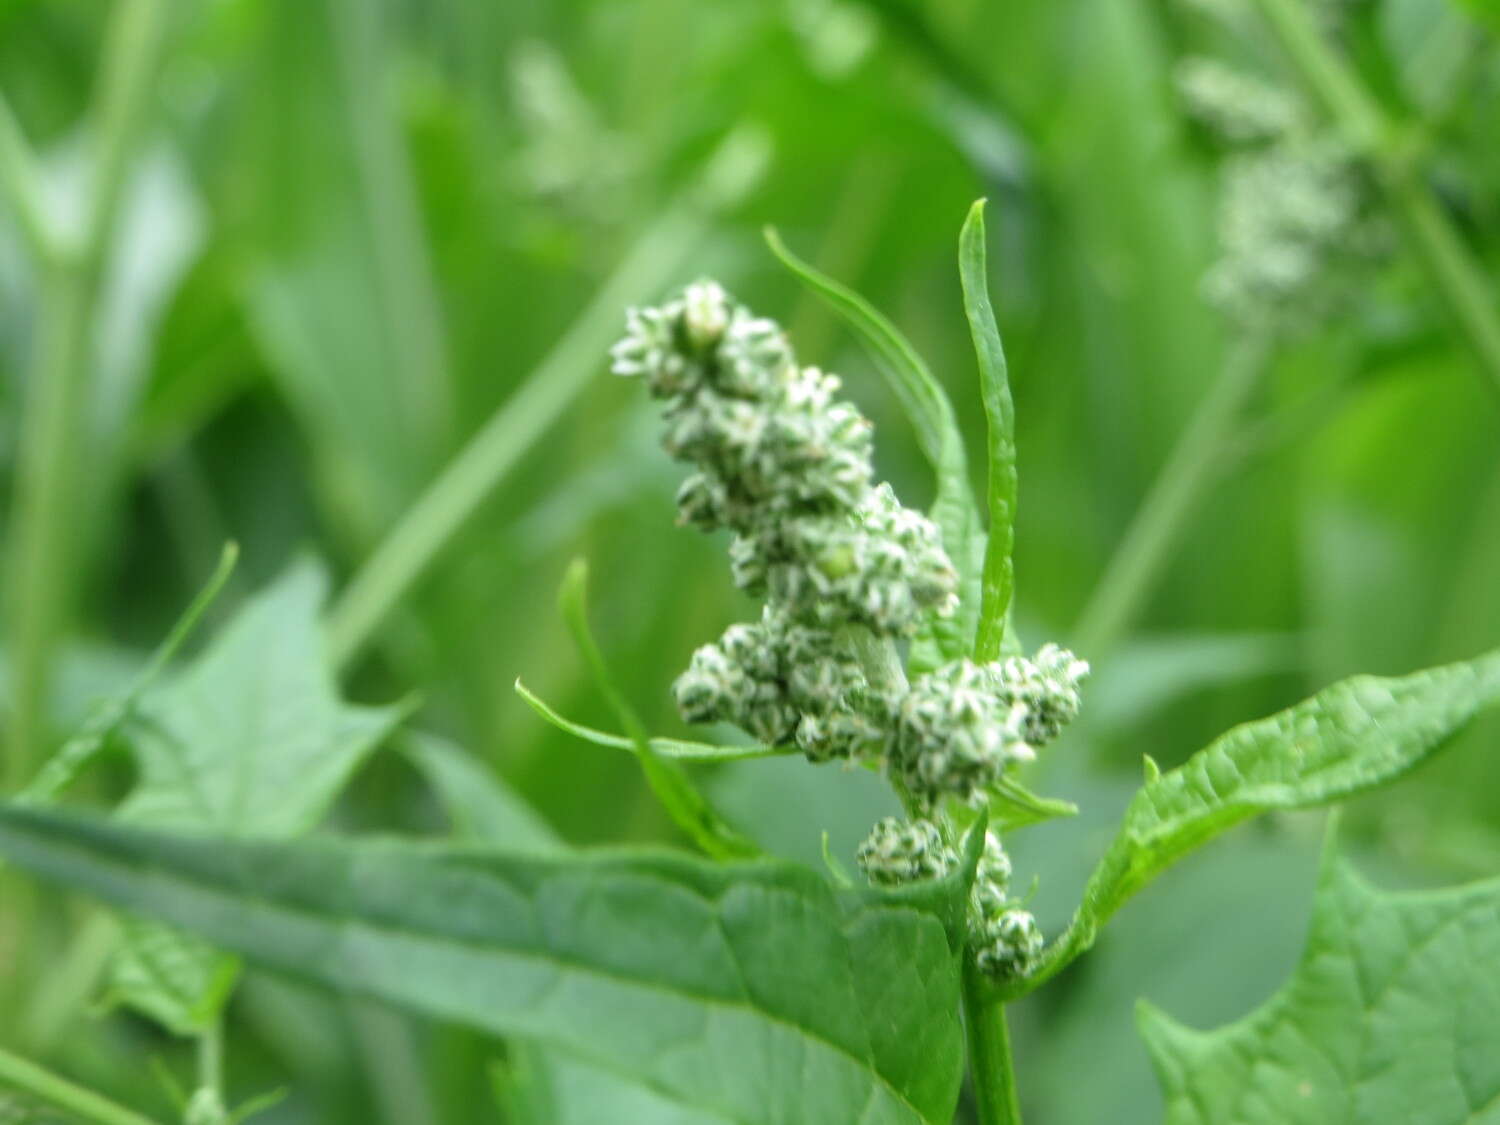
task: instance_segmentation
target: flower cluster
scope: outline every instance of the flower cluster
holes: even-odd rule
[[[1313,118],[1300,99],[1215,60],[1189,57],[1178,67],[1178,87],[1187,110],[1231,150],[1223,162],[1218,222],[1221,254],[1203,281],[1207,297],[1242,325],[1294,331],[1316,321],[1343,289],[1328,282],[1345,266],[1374,256],[1382,243],[1380,232],[1368,217],[1368,188],[1356,159],[1342,142],[1309,126]]]
[[[931,821],[924,819],[904,821],[894,817],[885,817],[878,822],[856,851],[856,862],[871,883],[892,886],[941,877],[952,871],[958,862],[958,855],[943,839],[940,829]]]
[[[957,575],[931,520],[901,505],[888,485],[873,484],[871,425],[853,405],[837,398],[839,380],[813,367],[799,366],[780,327],[733,302],[719,285],[705,280],[661,307],[630,311],[626,336],[612,349],[614,372],[644,378],[654,396],[666,401],[665,449],[695,467],[677,494],[680,521],[704,530],[730,529],[732,574],[737,585],[767,602],[760,623],[732,626],[717,643],[699,648],[674,690],[680,708],[689,722],[729,721],[770,744],[796,743],[816,762],[880,750],[892,706],[883,691],[871,685],[850,641],[851,629],[889,640],[909,636],[927,614],[951,615],[956,606]]]
[[[957,660],[908,683],[881,667],[926,618],[954,613],[959,579],[931,520],[901,504],[888,484],[874,484],[871,425],[854,406],[837,398],[839,380],[815,368],[799,366],[779,326],[732,302],[719,285],[705,280],[661,307],[630,311],[626,335],[611,352],[616,373],[642,377],[666,407],[665,449],[694,468],[676,497],[681,522],[705,530],[729,529],[731,569],[737,586],[765,601],[759,622],[732,625],[716,643],[701,646],[673,687],[679,710],[690,723],[730,721],[766,745],[797,745],[812,762],[854,758],[880,761],[907,798],[913,819],[883,818],[858,850],[857,861],[871,883],[888,886],[941,877],[958,865],[943,804],[949,797],[979,805],[1012,764],[1029,760],[1077,714],[1087,664],[1055,645],[988,664]],[[997,835],[988,834],[972,890],[968,920],[975,963],[997,977],[1027,973],[1040,951],[1041,935],[1032,916],[1009,899],[1010,862]]]
[[[949,794],[965,801],[978,801],[1014,763],[1033,760],[1039,747],[1055,738],[1078,713],[1080,701],[1079,685],[1089,666],[1066,650],[1049,643],[1033,659],[1017,656],[982,666],[967,660],[954,661],[915,681],[900,702],[890,748],[890,767],[913,798],[929,806]]]

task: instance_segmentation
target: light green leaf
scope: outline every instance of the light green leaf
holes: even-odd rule
[[[1071,801],[1040,796],[1012,779],[1003,778],[992,787],[989,811],[991,826],[1004,833],[1054,819],[1076,816],[1079,807]]]
[[[341,702],[327,665],[318,619],[326,584],[320,570],[302,564],[245,606],[209,648],[179,675],[141,700],[122,731],[138,763],[140,780],[117,814],[128,823],[233,836],[292,837],[313,828],[351,775],[385,737],[404,713],[402,707],[352,707]],[[130,926],[113,975],[110,997],[146,1013],[177,1033],[189,1034],[210,1024],[232,989],[233,963],[200,942],[144,922]]]
[[[649,741],[652,750],[660,757],[690,762],[715,762],[738,761],[788,755],[798,753],[794,748],[772,747],[758,744],[742,745],[721,745],[653,736]],[[564,732],[596,745],[635,752],[635,744],[629,737],[603,732],[565,718],[517,679],[514,685],[515,692],[542,718]]]
[[[989,297],[983,198],[973,203],[960,235],[959,266],[965,308],[978,363],[981,393],[987,420],[987,500],[989,523],[981,579],[981,598],[974,649],[976,661],[994,662],[1001,654],[1014,587],[1013,553],[1018,492],[1014,406],[1009,383],[1007,361]]]
[[[98,703],[90,712],[82,725],[44,765],[20,796],[23,802],[41,805],[53,803],[107,746],[133,714],[140,699],[156,681],[184,644],[232,574],[238,555],[237,544],[225,544],[215,571],[147,663],[122,691]]]
[[[1359,676],[1341,682],[1279,714],[1232,729],[1179,768],[1161,774],[1140,789],[1129,806],[1117,837],[1094,871],[1070,928],[1045,954],[1040,968],[1017,991],[1032,991],[1091,945],[1099,926],[1171,863],[1238,823],[1265,811],[1327,805],[1398,778],[1441,747],[1479,712],[1500,702],[1500,654],[1499,650],[1474,660],[1422,671],[1403,678]]]
[[[747,859],[762,855],[758,845],[726,823],[687,777],[681,766],[657,756],[643,723],[612,678],[589,625],[586,600],[587,564],[578,558],[568,568],[559,594],[559,607],[578,648],[601,691],[630,736],[632,748],[651,789],[676,824],[707,854],[722,859]]]
[[[323,839],[291,843],[175,836],[89,819],[0,806],[0,852],[38,874],[197,932],[260,963],[496,1033],[520,1035],[637,1080],[662,1097],[723,1122],[803,1122],[856,1125],[943,1123],[952,1120],[962,1072],[962,1036],[956,1013],[963,907],[983,831],[971,835],[965,869],[941,881],[895,891],[837,891],[811,870],[774,861],[721,865],[676,853],[625,850],[540,858],[406,841],[341,842]]]
[[[1274,1122],[1278,1125],[1324,1125],[1329,1122],[1358,1122],[1362,1125],[1494,1125],[1500,1114],[1500,975],[1485,969],[1500,964],[1500,879],[1441,891],[1387,893],[1374,888],[1333,856],[1329,847],[1310,933],[1300,965],[1278,994],[1245,1018],[1208,1033],[1188,1029],[1143,1002],[1137,1017],[1152,1055],[1167,1105],[1166,1125],[1239,1125],[1244,1122]]]
[[[960,609],[951,619],[932,618],[913,645],[907,666],[918,675],[942,662],[968,655],[979,608],[979,574],[982,548],[978,515],[968,477],[966,453],[949,398],[920,355],[895,325],[852,290],[821,273],[787,249],[774,229],[766,228],[765,239],[775,256],[815,294],[827,302],[851,327],[870,352],[912,423],[920,445],[936,474],[937,492],[930,514],[940,528],[945,549],[960,576]]]

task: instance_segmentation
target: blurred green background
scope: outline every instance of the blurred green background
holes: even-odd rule
[[[1028,644],[1068,639],[1157,471],[1237,344],[1238,331],[1202,298],[1202,277],[1219,255],[1220,150],[1186,114],[1173,79],[1183,57],[1215,54],[1290,89],[1299,81],[1252,10],[1225,0],[789,0],[709,4],[696,0],[179,0],[167,12],[122,173],[118,215],[83,325],[74,429],[48,463],[43,352],[57,302],[11,211],[0,207],[0,450],[11,627],[1,648],[14,685],[39,684],[34,745],[56,744],[95,699],[135,671],[233,538],[244,560],[215,616],[310,552],[344,585],[434,478],[498,410],[508,422],[487,447],[504,463],[478,507],[344,667],[350,695],[371,701],[420,692],[419,727],[444,734],[510,783],[570,842],[673,839],[629,758],[571,741],[540,722],[511,692],[517,675],[570,716],[612,727],[553,609],[565,562],[589,557],[600,637],[626,688],[658,732],[681,732],[667,689],[693,649],[751,610],[729,584],[722,543],[674,528],[671,494],[681,473],[656,446],[655,408],[604,360],[625,306],[707,273],[789,328],[802,359],[836,371],[877,426],[879,466],[909,503],[926,503],[932,486],[909,427],[856,341],[769,256],[759,230],[772,223],[800,254],[861,291],[906,330],[951,392],[977,462],[984,428],[955,266],[956,232],[972,199],[989,196],[991,278],[1017,402],[1022,490],[1017,557],[1019,625]],[[1149,753],[1168,767],[1221,731],[1356,671],[1399,672],[1475,654],[1500,640],[1500,401],[1400,234],[1331,315],[1277,345],[1264,380],[1200,477],[1205,499],[1181,521],[1162,570],[1115,637],[1100,639],[1083,722],[1042,766],[1037,785],[1083,804],[1083,817],[1016,838],[1017,872],[1042,878],[1036,908],[1049,929],[1060,925]],[[1018,1058],[1029,1121],[1153,1122],[1160,1108],[1131,1009],[1142,994],[1194,1025],[1229,1019],[1265,997],[1294,963],[1310,901],[1321,823],[1287,816],[1239,830],[1128,908],[1093,956],[1018,1012]],[[284,1084],[292,1094],[257,1121],[425,1125],[531,1119],[492,1092],[504,1046],[254,974],[232,1008],[230,1085],[239,1097]],[[1411,145],[1445,214],[1493,284],[1500,259],[1500,59],[1482,26],[1444,0],[1326,1],[1317,18],[1341,20],[1354,65],[1395,121],[1419,122]],[[109,5],[93,0],[0,0],[0,89],[40,160],[46,201],[59,227],[77,226],[108,103]],[[148,1060],[185,1075],[188,1049],[133,1016],[95,1012],[101,951],[78,938],[93,907],[49,893],[44,971],[0,988],[0,1040],[152,1114],[170,1113]],[[1350,810],[1343,836],[1381,882],[1452,881],[1500,870],[1499,725],[1488,722],[1411,780]],[[844,856],[888,802],[874,777],[784,760],[701,772],[726,814],[776,851],[816,863],[823,828]],[[341,803],[334,828],[441,833],[446,820],[418,775],[396,754],[377,758]],[[30,488],[61,506],[40,578],[18,565]],[[88,782],[91,800],[114,801],[131,780],[123,762]]]

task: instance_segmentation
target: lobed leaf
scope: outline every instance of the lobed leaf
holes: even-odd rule
[[[1482,710],[1500,703],[1500,650],[1474,660],[1422,671],[1402,678],[1360,676],[1345,680],[1277,715],[1232,729],[1177,769],[1152,777],[1134,796],[1117,835],[1087,884],[1082,902],[1067,933],[1047,951],[1040,968],[1019,990],[1031,991],[1092,944],[1097,929],[1137,891],[1176,860],[1232,826],[1265,811],[1327,805],[1395,779],[1435,752]]]
[[[987,502],[989,523],[980,582],[981,596],[974,650],[976,661],[990,662],[1000,658],[1014,587],[1013,557],[1018,490],[1014,405],[1009,384],[1007,361],[989,297],[983,198],[973,204],[960,233],[959,266],[965,309],[976,354],[987,425]]]
[[[318,618],[327,585],[321,572],[310,564],[293,568],[275,585],[249,602],[208,649],[178,676],[139,701],[123,731],[139,766],[139,782],[117,813],[122,821],[166,829],[213,832],[230,836],[289,837],[304,833],[320,820],[348,779],[404,715],[403,707],[357,708],[341,702],[326,661]],[[129,924],[113,973],[110,995],[183,1035],[211,1025],[233,987],[234,962],[201,942],[145,922]]]
[[[966,869],[942,881],[896,892],[836,890],[810,870],[771,860],[722,865],[675,853],[613,851],[544,858],[406,841],[252,841],[148,832],[116,823],[0,806],[0,849],[18,865],[127,909],[157,916],[268,966],[500,1034],[520,1035],[616,1073],[634,1075],[647,1089],[701,1117],[725,1122],[899,1125],[951,1122],[962,1074],[963,1052],[957,1009],[962,915],[983,828],[971,837]]]
[[[1500,963],[1500,879],[1436,892],[1388,893],[1373,888],[1333,855],[1329,847],[1311,929],[1300,964],[1282,990],[1257,1011],[1212,1032],[1190,1030],[1142,1002],[1137,1020],[1151,1053],[1166,1100],[1166,1125],[1237,1125],[1242,1122],[1312,1125],[1345,1121],[1373,1125],[1484,1125],[1500,1119],[1500,976],[1482,969]]]
[[[932,617],[913,645],[907,666],[916,675],[947,661],[968,655],[979,610],[979,575],[982,544],[978,516],[968,477],[967,458],[950,399],[921,356],[895,325],[852,290],[821,273],[787,249],[774,229],[766,228],[765,239],[775,256],[815,294],[827,302],[848,324],[867,348],[910,419],[922,450],[936,473],[937,487],[931,515],[941,531],[944,546],[960,577],[960,609],[951,619]]]

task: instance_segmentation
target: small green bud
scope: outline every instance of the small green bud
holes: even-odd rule
[[[925,819],[906,821],[893,817],[886,817],[877,822],[870,834],[856,851],[856,862],[869,880],[878,885],[892,886],[941,877],[953,870],[958,862],[956,851],[944,844],[937,825]]]
[[[987,975],[999,980],[1012,980],[1030,975],[1035,969],[1043,949],[1044,939],[1036,920],[1028,911],[1013,907],[1004,909],[984,919],[980,925],[971,931],[970,947],[977,967]]]

